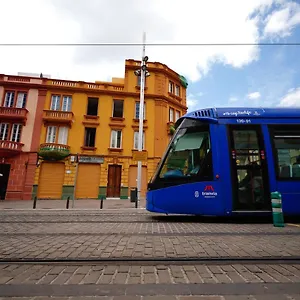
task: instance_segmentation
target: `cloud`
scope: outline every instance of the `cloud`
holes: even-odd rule
[[[284,5],[282,9],[275,11],[270,15],[266,19],[266,25],[263,33],[267,36],[274,36],[285,37],[291,35],[291,31],[296,25],[300,24],[300,4],[293,2],[289,2]]]
[[[0,28],[6,28],[1,34],[1,43],[17,42],[22,43],[83,43],[81,42],[132,43],[141,42],[143,30],[147,32],[147,43],[257,43],[260,39],[260,26],[262,18],[268,17],[259,13],[252,16],[256,12],[268,12],[273,3],[280,3],[277,10],[282,9],[282,0],[253,0],[249,1],[233,0],[213,0],[209,1],[189,0],[185,2],[178,0],[129,0],[125,1],[117,0],[91,0],[87,1],[57,0],[11,0],[0,2],[0,10],[5,12],[0,19]],[[86,81],[107,80],[111,77],[124,76],[124,60],[128,58],[141,59],[141,47],[133,46],[109,46],[47,47],[0,47],[0,59],[1,73],[17,73],[18,71],[44,73],[66,78]],[[251,46],[147,46],[146,51],[151,61],[159,61],[164,63],[193,82],[198,80],[209,72],[212,66],[217,63],[231,66],[235,68],[241,68],[259,59],[259,46]],[[295,14],[289,14],[289,31],[296,23]],[[267,25],[267,31],[270,31],[271,25]],[[24,12],[26,12],[26,22],[24,22]],[[11,22],[11,15],[15,17]]]
[[[292,89],[290,89],[287,94],[283,97],[278,105],[279,106],[287,107],[294,106],[300,106],[300,87]]]
[[[199,96],[198,93],[195,95],[190,93],[190,94],[187,95],[187,104],[188,110],[189,112],[200,108],[201,107],[201,103],[198,98],[202,96],[203,95]]]
[[[258,92],[252,92],[254,93],[249,93],[247,96],[248,99],[253,100],[259,99],[261,96],[262,95]]]

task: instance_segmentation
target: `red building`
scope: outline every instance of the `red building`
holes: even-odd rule
[[[39,145],[40,133],[42,125],[42,115],[46,94],[46,90],[43,79],[38,77],[12,76],[0,74],[0,199],[15,200],[27,200],[31,199],[32,191],[37,160],[37,152]]]

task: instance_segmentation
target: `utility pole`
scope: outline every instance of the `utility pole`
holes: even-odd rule
[[[141,80],[140,81],[140,94],[139,115],[139,124],[138,145],[138,151],[141,152],[143,151],[143,132],[144,110],[144,98],[145,80],[146,76],[147,76],[151,75],[147,72],[146,62],[147,64],[148,58],[145,54],[146,33],[144,31],[143,36],[143,49],[142,54],[141,69],[135,71],[135,75],[140,76]],[[137,183],[138,199],[139,201],[141,197],[142,175],[142,162],[140,159],[138,162],[137,179]]]

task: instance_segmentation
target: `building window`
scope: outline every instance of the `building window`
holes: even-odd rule
[[[176,110],[175,115],[175,123],[180,117],[180,112]]]
[[[67,127],[59,127],[58,142],[58,144],[67,145],[68,141],[68,134],[69,128]]]
[[[299,181],[300,175],[300,128],[297,130],[286,130],[282,129],[274,131],[273,136],[276,154],[277,174],[280,179],[298,179]]]
[[[169,93],[174,93],[174,83],[170,81],[169,82]]]
[[[141,84],[141,76],[139,76],[141,75],[137,76],[137,86],[140,86]],[[146,78],[148,77],[145,77],[144,80],[144,86],[146,86]]]
[[[177,84],[175,87],[175,94],[176,96],[180,96],[180,88]]]
[[[111,140],[110,147],[113,148],[121,148],[122,131],[120,130],[112,130],[111,135]]]
[[[25,108],[26,106],[27,94],[26,92],[22,92],[8,91],[7,93],[6,91],[4,102],[4,107],[8,107]],[[15,95],[17,95],[17,98],[15,102],[15,99]]]
[[[11,91],[7,92],[6,91],[4,103],[4,107],[12,107],[14,106],[14,102],[15,92]]]
[[[72,101],[72,97],[70,96],[63,96],[62,109],[62,111],[71,111]]]
[[[97,98],[88,97],[87,114],[89,116],[97,116],[98,114],[98,103],[99,99]]]
[[[173,108],[169,108],[169,120],[170,122],[174,122],[174,109]]]
[[[139,133],[140,132],[136,131],[134,133],[134,149],[137,150],[138,148],[138,143]],[[144,151],[145,147],[145,132],[143,132],[143,137],[142,148]]]
[[[57,127],[55,126],[48,126],[47,130],[46,143],[56,143],[56,141]]]
[[[116,118],[123,118],[123,102],[125,101],[121,100],[113,100],[113,117]]]
[[[56,143],[64,145],[67,145],[68,141],[68,135],[69,129],[70,128],[66,127],[48,126],[47,131],[46,143]]]
[[[85,137],[84,146],[87,147],[95,147],[96,128],[85,128]]]
[[[21,124],[13,124],[11,134],[11,138],[10,140],[14,142],[18,142],[19,143],[21,138],[21,134],[22,126]]]
[[[17,100],[16,107],[19,108],[25,108],[26,104],[27,97],[27,93],[21,92],[19,92],[17,96]]]
[[[62,104],[61,101],[61,96],[59,95],[52,95],[51,100],[50,110],[61,111],[71,111],[72,101],[72,97],[70,96],[63,96],[62,99]]]
[[[53,110],[60,110],[60,96],[58,95],[52,95],[51,101],[51,105],[50,109]]]
[[[139,119],[140,107],[140,102],[136,102],[135,105],[135,119]],[[146,103],[144,102],[143,118],[145,121],[145,119]]]
[[[10,127],[10,124],[6,123],[1,123],[0,126],[0,140],[8,140],[9,135],[10,137],[10,141],[19,143],[21,139],[22,125],[23,124],[12,124]]]
[[[0,126],[0,140],[7,140],[8,134],[9,124],[5,123],[1,123]]]

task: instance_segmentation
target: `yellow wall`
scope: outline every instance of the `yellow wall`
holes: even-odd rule
[[[124,100],[124,116],[125,120],[121,123],[126,127],[120,127],[122,130],[122,155],[131,156],[133,148],[134,131],[139,129],[131,126],[138,126],[139,123],[133,121],[135,112],[135,105],[136,99],[129,97],[124,98],[120,97],[115,97],[97,94],[93,94],[92,97],[99,97],[98,113],[100,125],[95,127],[97,128],[95,146],[97,149],[95,153],[90,153],[96,155],[107,155],[112,153],[108,149],[110,145],[110,138],[112,127],[108,124],[113,123],[117,123],[110,120],[112,115],[113,103],[113,99],[120,99]],[[74,93],[72,96],[72,111],[74,114],[74,122],[69,131],[68,140],[68,144],[71,148],[71,153],[81,153],[82,151],[81,147],[84,145],[84,138],[85,126],[82,122],[86,120],[84,116],[87,105],[87,95],[82,93]],[[144,125],[149,127],[145,129],[145,145],[148,152],[148,156],[153,156],[154,142],[154,130],[153,126],[154,122],[155,103],[154,100],[146,99],[146,116],[147,121]],[[51,96],[52,94],[61,93],[58,91],[48,91],[45,110],[50,108]],[[40,142],[43,143],[46,141],[46,126],[42,130],[41,138]]]
[[[138,127],[139,123],[133,120],[135,113],[135,102],[139,100],[139,95],[140,91],[137,85],[137,78],[134,74],[134,67],[140,65],[133,61],[126,61],[125,75],[125,79],[114,78],[113,83],[106,83],[107,87],[102,82],[97,82],[98,86],[92,88],[93,84],[74,82],[68,82],[53,80],[48,80],[48,88],[44,110],[50,110],[51,94],[72,95],[72,111],[74,115],[74,120],[69,131],[68,138],[68,142],[71,154],[98,155],[104,156],[105,160],[101,167],[100,182],[100,186],[107,186],[107,175],[108,165],[113,163],[113,157],[118,157],[118,164],[122,164],[122,177],[121,182],[124,187],[128,187],[128,178],[130,166],[138,165],[132,158],[132,154],[134,139],[134,131],[138,131]],[[146,110],[145,135],[145,148],[148,153],[148,161],[142,164],[147,167],[148,181],[155,170],[161,156],[169,142],[170,137],[168,133],[169,111],[169,107],[179,110],[181,116],[186,112],[185,101],[185,89],[181,86],[178,75],[174,72],[169,70],[166,65],[150,63],[149,68],[151,76],[147,77],[145,95]],[[87,121],[84,115],[86,114],[88,97],[95,97],[99,98],[98,106],[99,126],[91,126],[97,128],[95,146],[97,149],[94,151],[83,150],[85,126],[82,122]],[[109,123],[119,123],[111,120],[113,108],[113,99],[124,100],[124,108],[123,113],[124,121],[120,122],[126,126],[118,128],[122,130],[122,152],[109,151],[111,132],[112,128]],[[64,184],[69,186],[74,184],[75,169],[75,163],[71,163],[67,160]],[[182,98],[180,101],[168,93],[168,85],[170,77],[175,84],[180,85]],[[41,133],[40,144],[45,143],[46,139],[46,128],[44,125]],[[35,183],[38,184],[39,171],[37,169]],[[115,92],[105,92],[105,88],[108,91],[118,90]],[[168,99],[173,102],[168,104]],[[119,86],[123,82],[125,86]],[[67,171],[72,171],[68,175]],[[117,88],[113,88],[115,84]]]

